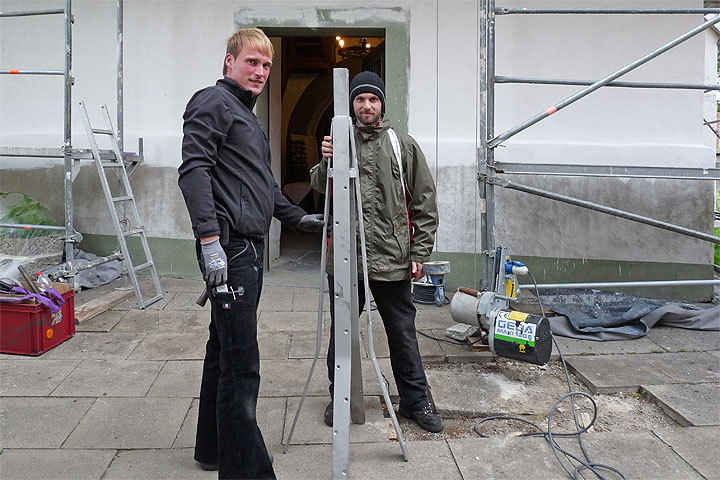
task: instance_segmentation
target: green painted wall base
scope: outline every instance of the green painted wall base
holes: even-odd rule
[[[512,258],[526,263],[539,283],[561,283],[627,281],[691,280],[714,278],[712,264],[703,265],[668,263],[570,259],[521,256]],[[187,278],[201,278],[196,259],[194,240],[184,240],[161,238],[148,238],[149,244],[159,275]],[[478,289],[482,275],[481,259],[472,254],[451,252],[435,252],[432,256],[433,260],[451,261],[451,273],[445,276],[446,291],[454,293],[460,285]],[[643,297],[668,299],[689,302],[708,302],[712,300],[713,288],[709,286],[637,288],[618,289],[622,292]],[[83,250],[100,255],[107,255],[116,250],[117,240],[114,236],[87,234],[80,245]],[[129,245],[134,256],[143,254],[138,239],[130,238]],[[524,284],[530,283],[529,277],[522,277],[519,283]]]
[[[538,283],[574,283],[628,281],[690,280],[713,279],[712,264],[703,265],[668,263],[552,258],[524,256],[517,256],[512,259],[524,262],[532,271]],[[451,273],[445,278],[446,290],[452,292],[460,286],[479,288],[482,276],[482,269],[479,258],[471,254],[436,252],[432,255],[432,260],[447,260],[451,262]],[[713,287],[709,285],[679,287],[644,287],[616,289],[621,292],[641,297],[666,299],[689,302],[711,302],[713,295]],[[523,284],[531,284],[530,277],[521,277],[519,281]]]
[[[148,242],[158,274],[168,276],[183,278],[201,278],[195,252],[195,241],[163,238],[148,238]],[[83,240],[79,246],[82,250],[99,255],[108,255],[118,249],[117,237],[108,235],[83,234]],[[138,238],[131,238],[127,240],[133,259],[143,259],[142,248]]]

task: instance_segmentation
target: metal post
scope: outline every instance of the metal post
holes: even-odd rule
[[[494,85],[495,63],[495,0],[486,0],[485,8],[486,34],[486,93],[485,97],[486,109],[486,135],[483,139],[482,149],[484,158],[480,159],[483,169],[491,170],[494,165],[494,150],[488,146],[488,140],[494,136],[494,108],[495,102]],[[481,182],[480,187],[484,196],[481,200],[481,207],[484,214],[481,214],[483,231],[482,238],[482,288],[489,288],[492,283],[493,261],[491,255],[494,251],[495,245],[494,228],[495,214],[495,204],[494,185],[488,182]]]
[[[357,305],[352,306],[357,294],[353,295],[353,283],[357,283],[357,278],[353,279],[351,265],[357,264],[356,246],[352,241],[352,234],[355,230],[354,213],[352,201],[354,189],[350,188],[350,136],[349,97],[349,77],[347,69],[334,69],[333,74],[335,115],[332,121],[333,143],[333,185],[332,190],[333,214],[334,292],[334,330],[335,352],[333,439],[331,479],[348,479],[349,471],[349,435],[352,351],[351,329],[352,313],[357,311]]]
[[[64,141],[63,145],[64,165],[65,217],[65,245],[66,269],[70,286],[74,287],[74,248],[75,244],[73,194],[73,176],[72,171],[73,163],[71,134],[72,136],[71,120],[72,98],[72,26],[73,20],[71,6],[71,0],[65,0],[64,10],[65,14],[65,56],[64,79]]]
[[[709,28],[720,21],[720,15],[716,15],[702,24],[679,37],[620,69],[608,76],[583,89],[571,96],[520,124],[504,132],[492,139],[489,143],[490,148],[494,148],[521,131],[537,123],[553,114],[559,110],[573,103],[604,86],[621,76],[631,71],[683,42]]]
[[[124,115],[123,108],[123,44],[124,37],[123,14],[123,0],[117,0],[117,94],[117,139],[120,150],[124,152],[124,123],[123,119]]]

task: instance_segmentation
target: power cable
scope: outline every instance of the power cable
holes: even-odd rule
[[[520,436],[543,436],[549,443],[557,460],[571,479],[576,480],[581,479],[580,472],[584,470],[591,470],[600,480],[607,480],[597,469],[607,470],[616,474],[624,480],[626,477],[617,469],[611,466],[591,461],[582,439],[582,434],[592,427],[597,417],[597,405],[593,397],[587,393],[573,390],[567,365],[557,342],[553,334],[552,338],[564,370],[569,392],[558,399],[549,411],[547,430],[543,430],[539,425],[522,418],[504,415],[487,417],[476,422],[474,430],[480,437],[490,438],[479,430],[480,425],[489,421],[502,420],[509,420],[521,422],[533,427],[538,431],[521,434]],[[570,398],[572,415],[576,428],[576,432],[553,433],[552,428],[553,415],[559,406],[566,398]],[[593,406],[593,416],[591,420],[585,427],[581,428],[577,416],[574,396],[581,396],[587,398]],[[562,449],[557,443],[554,437],[571,437],[577,436],[585,461],[579,458],[566,450]],[[532,273],[528,272],[534,284],[537,297],[543,317],[547,318],[539,292],[538,284]],[[571,471],[560,457],[560,453],[580,464]]]

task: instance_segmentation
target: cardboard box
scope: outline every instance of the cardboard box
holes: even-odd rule
[[[47,307],[34,299],[30,299],[15,303],[5,302],[0,299],[0,353],[6,353],[37,356],[45,352],[73,336],[75,332],[74,301],[74,291],[66,283],[53,283],[53,287],[61,294],[65,301],[57,315],[52,315]],[[3,295],[2,298],[20,298],[22,295]]]

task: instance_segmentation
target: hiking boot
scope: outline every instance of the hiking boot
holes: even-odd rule
[[[324,414],[324,423],[328,426],[332,427],[333,425],[333,401],[331,401],[326,408]]]
[[[423,429],[432,433],[438,433],[443,431],[444,427],[440,418],[440,417],[433,413],[431,408],[429,405],[419,410],[410,411],[399,408],[398,413],[406,418],[412,419]]]

